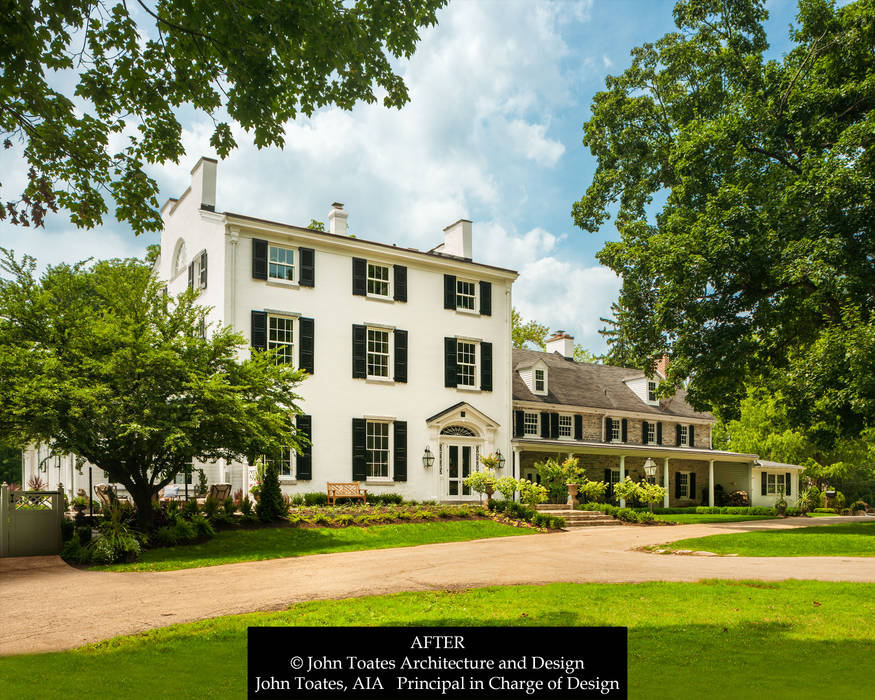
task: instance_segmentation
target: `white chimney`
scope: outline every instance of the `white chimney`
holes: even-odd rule
[[[574,338],[566,333],[562,330],[557,330],[555,334],[546,340],[545,344],[547,353],[552,353],[557,352],[568,359],[572,359],[574,355]]]
[[[348,214],[343,208],[343,204],[338,202],[334,202],[328,216],[329,232],[333,234],[342,235],[347,235],[347,222]]]
[[[439,252],[467,259],[472,259],[472,222],[465,219],[461,219],[444,229],[445,236],[443,245]]]
[[[215,212],[216,194],[217,168],[217,160],[211,158],[201,157],[200,159],[191,171],[192,178],[191,189],[192,195],[199,204],[199,208]]]

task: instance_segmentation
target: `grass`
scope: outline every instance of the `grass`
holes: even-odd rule
[[[338,528],[302,528],[286,527],[247,529],[222,531],[205,543],[144,550],[138,562],[89,567],[94,570],[109,571],[163,571],[210,566],[232,563],[337,552],[402,547],[444,542],[455,542],[484,538],[533,534],[535,530],[514,527],[486,519]]]
[[[662,547],[673,550],[685,549],[748,556],[875,556],[875,522],[869,523],[851,523],[805,527],[789,530],[775,530],[716,535],[678,540]]]
[[[485,588],[458,592],[427,592],[298,604],[285,611],[231,616],[160,629],[66,652],[0,658],[0,672],[7,697],[51,699],[99,695],[110,681],[114,698],[235,698],[244,696],[246,665],[246,626],[418,625],[441,626],[548,626],[619,625],[628,627],[629,698],[731,698],[748,697],[791,698],[859,697],[871,683],[871,661],[875,648],[875,626],[864,621],[875,619],[875,584],[797,581],[779,582],[708,581],[697,583],[585,584]],[[523,629],[502,633],[517,635],[521,650],[537,654],[537,644]],[[568,657],[585,648],[584,639],[579,647],[570,645]],[[337,648],[346,651],[340,636]],[[306,650],[306,639],[300,639],[301,649]]]
[[[838,513],[819,513],[809,512],[807,517],[838,517]]]
[[[736,522],[756,520],[774,519],[777,516],[767,515],[743,515],[721,514],[707,514],[686,513],[682,514],[655,514],[656,520],[680,523],[681,524],[691,524],[721,522]]]

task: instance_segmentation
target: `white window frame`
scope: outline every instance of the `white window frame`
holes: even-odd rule
[[[523,431],[525,437],[540,437],[540,423],[539,425],[540,415],[536,412],[524,412]],[[530,433],[528,429],[529,425],[528,421],[529,417],[534,417],[534,431]]]
[[[455,301],[456,310],[466,313],[478,313],[478,300],[479,293],[478,288],[479,286],[476,281],[467,279],[456,278]],[[467,293],[463,294],[460,293],[460,284],[471,285],[472,290],[470,294]],[[471,308],[460,305],[460,297],[471,298]]]
[[[787,493],[786,484],[786,473],[767,472],[767,495],[779,495],[781,486],[785,495]]]
[[[622,442],[622,424],[620,419],[615,418],[611,418],[611,434],[608,438],[607,442],[613,442],[618,443]]]
[[[174,485],[183,486],[185,485],[185,467],[175,475],[173,483]],[[194,460],[192,459],[186,463],[186,466],[190,467],[189,479],[188,484],[193,484],[195,472]],[[106,472],[104,472],[105,478],[106,480]]]
[[[690,446],[689,441],[689,425],[680,425],[680,442],[679,446]]]
[[[365,343],[366,378],[370,380],[381,381],[392,381],[393,355],[394,350],[393,345],[393,333],[391,329],[379,326],[366,326]],[[380,333],[385,334],[386,340],[386,353],[371,351],[371,338],[372,334]],[[370,358],[373,356],[386,356],[386,375],[371,373],[372,362]]]
[[[268,243],[267,266],[267,281],[280,284],[293,285],[297,285],[298,280],[300,260],[299,259],[299,250],[297,247],[280,245],[272,243]],[[273,250],[281,250],[291,252],[293,256],[291,265],[285,262],[276,262],[271,260],[271,254]],[[271,265],[280,265],[283,267],[291,267],[292,273],[291,279],[271,275]]]
[[[457,339],[456,361],[457,369],[457,387],[462,389],[471,390],[479,389],[478,376],[479,378],[480,356],[480,345],[478,341],[467,339]],[[463,363],[459,361],[462,344],[473,346],[473,365],[470,363]],[[461,381],[462,374],[459,368],[464,364],[465,367],[472,366],[472,384],[463,384]]]
[[[368,260],[366,262],[366,296],[379,299],[392,299],[392,272],[391,265]],[[386,271],[386,279],[371,276],[372,268],[380,268]],[[380,285],[385,284],[386,294],[371,291],[371,286],[372,282]]]
[[[392,481],[393,477],[393,422],[386,420],[376,420],[366,419],[366,426],[365,435],[366,471],[367,469],[366,481]],[[385,434],[386,444],[385,451],[381,447],[379,452],[385,452],[386,456],[386,475],[376,475],[372,474],[372,468],[377,462],[372,461],[372,454],[374,450],[372,446],[372,439],[378,437],[382,439],[382,435],[378,436],[372,435],[371,431],[372,427],[377,425],[386,426]]]
[[[559,439],[564,440],[573,440],[574,434],[574,423],[572,414],[559,414],[558,419],[558,431]],[[568,434],[563,436],[563,420],[567,420],[567,426]]]
[[[267,324],[267,349],[269,350],[274,347],[291,345],[292,348],[290,361],[286,363],[280,362],[278,354],[276,358],[276,364],[290,364],[294,367],[299,367],[298,345],[295,341],[299,336],[299,328],[296,317],[287,315],[268,313]],[[291,325],[290,331],[292,336],[292,342],[271,340],[271,321],[278,320],[288,321]]]
[[[648,379],[646,388],[647,392],[648,403],[654,404],[658,403],[658,398],[656,393],[657,389],[657,383]]]
[[[537,393],[546,393],[546,370],[539,368],[535,368],[533,371],[533,375],[534,391]],[[539,380],[538,373],[541,373],[540,381],[543,386],[538,387]]]
[[[290,446],[285,446],[281,449],[282,453],[280,459],[281,464],[278,467],[278,477],[281,482],[292,482],[296,481],[296,472],[297,466],[296,461],[297,453]],[[262,459],[266,466],[270,462],[277,461],[267,455],[262,455]],[[284,474],[282,470],[282,464],[288,464],[289,474]]]
[[[657,427],[656,423],[652,422],[648,422],[647,429],[647,433],[644,437],[644,444],[651,445],[657,444]]]
[[[680,499],[689,499],[693,497],[690,494],[690,474],[693,472],[685,472],[683,471],[678,473],[680,481]]]

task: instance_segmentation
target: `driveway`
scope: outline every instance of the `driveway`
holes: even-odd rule
[[[165,572],[119,573],[83,571],[70,567],[57,557],[34,557],[0,560],[0,651],[2,655],[59,650],[166,625],[238,613],[282,609],[301,601],[414,591],[458,589],[493,585],[598,582],[691,581],[710,578],[778,580],[791,579],[875,582],[875,558],[853,557],[723,557],[665,556],[633,551],[635,547],[712,534],[866,521],[873,518],[800,519],[654,527],[615,526],[583,528],[552,534],[501,538],[383,550],[328,554]]]

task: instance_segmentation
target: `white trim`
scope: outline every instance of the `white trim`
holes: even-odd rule
[[[683,422],[687,424],[710,426],[716,424],[716,419],[695,418],[664,412],[657,413],[649,412],[626,411],[621,409],[606,408],[535,401],[523,401],[514,399],[512,405],[515,410],[524,410],[528,408],[544,411],[565,411],[577,413],[585,413],[604,416],[609,414],[629,418],[648,420],[669,421],[675,423]]]

